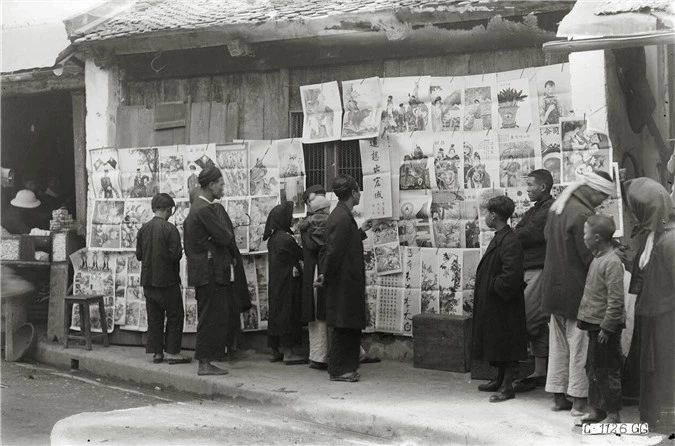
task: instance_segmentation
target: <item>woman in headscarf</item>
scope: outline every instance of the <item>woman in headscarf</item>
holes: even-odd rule
[[[671,432],[675,426],[675,363],[675,272],[675,204],[664,187],[650,178],[638,178],[624,183],[626,205],[638,224],[633,236],[640,236],[638,248],[633,268],[633,277],[630,292],[638,294],[635,307],[637,337],[640,353],[640,420],[649,423],[650,429]]]
[[[287,365],[296,364],[306,364],[309,360],[293,353],[292,348],[301,346],[302,325],[301,320],[301,307],[302,301],[301,292],[300,261],[303,256],[302,250],[291,234],[293,202],[288,201],[274,207],[267,218],[263,239],[268,241],[267,246],[269,257],[269,280],[268,285],[269,301],[268,344],[272,351],[271,362],[284,361]]]

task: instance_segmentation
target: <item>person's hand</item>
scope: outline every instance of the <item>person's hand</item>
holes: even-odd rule
[[[603,329],[602,329],[598,335],[598,343],[603,345],[608,343],[610,335],[608,332]]]
[[[324,286],[325,278],[323,274],[320,274],[317,279],[313,284],[314,287],[317,288],[322,287]]]
[[[361,229],[361,230],[365,232],[369,230],[373,227],[373,223],[372,219],[368,219],[362,224]]]

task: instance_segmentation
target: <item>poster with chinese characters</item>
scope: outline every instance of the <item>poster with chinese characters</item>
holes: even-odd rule
[[[460,131],[454,137],[452,132],[434,133],[434,148],[433,150],[436,184],[439,190],[443,190],[456,191],[464,188],[464,163],[460,157],[460,153],[463,149],[463,142]]]
[[[121,180],[122,196],[126,198],[152,198],[155,194],[160,192],[159,171],[159,150],[154,146],[153,148],[136,148],[119,150],[121,175],[120,176]]]
[[[197,144],[195,145],[191,145],[181,146],[184,152],[186,185],[188,192],[199,186],[198,177],[202,170],[216,166],[215,162],[216,158],[216,144]]]
[[[277,196],[263,196],[259,197],[249,197],[250,202],[249,206],[250,212],[249,239],[249,252],[261,252],[266,251],[267,242],[262,240],[264,230],[267,217],[277,203]]]
[[[401,333],[403,324],[403,289],[399,287],[393,287],[379,286],[377,296],[376,330],[382,332]]]
[[[361,161],[363,176],[363,183],[364,207],[366,218],[388,218],[393,216],[392,184],[392,180],[390,172],[391,166],[389,148],[385,145],[380,145],[377,137],[369,140],[360,140]]]
[[[253,140],[248,142],[249,146],[250,186],[250,196],[279,195],[279,161],[277,143],[273,140]]]
[[[513,200],[515,206],[514,211],[510,219],[510,227],[515,228],[527,211],[534,206],[535,203],[530,200],[527,191],[527,187],[523,188],[507,188],[505,194]]]
[[[231,197],[244,196],[248,195],[249,179],[248,152],[248,147],[246,143],[242,142],[236,143],[215,145],[215,157],[217,166],[221,171],[224,181],[224,197]]]
[[[439,314],[440,310],[439,305],[438,260],[437,249],[431,248],[422,248],[420,251],[421,265],[421,313],[426,313]]]
[[[413,316],[421,313],[421,265],[420,248],[414,247],[403,247],[404,270],[403,274],[404,282],[403,307],[403,335],[413,335],[412,322]]]
[[[462,270],[463,254],[461,250],[449,249],[442,248],[438,250],[438,278],[439,300],[439,314],[459,315],[463,315],[462,288]]]
[[[411,77],[385,78],[381,80],[382,93],[385,103],[382,119],[380,135],[400,133],[407,133],[432,130],[430,115],[431,108],[430,95],[430,76],[413,76]]]
[[[526,181],[528,173],[537,168],[535,160],[536,157],[535,140],[528,134],[499,133],[499,158],[500,178],[499,185],[502,187],[527,187]]]
[[[400,190],[420,190],[436,188],[436,177],[434,173],[434,134],[431,132],[413,132],[415,133],[393,134],[388,136],[389,143],[393,153],[398,154],[399,166],[399,186]]]
[[[117,149],[96,149],[88,151],[91,164],[90,168],[91,182],[94,198],[105,199],[118,199],[122,197],[120,178],[120,170],[119,153]]]
[[[499,185],[499,163],[496,133],[492,132],[488,134],[484,133],[471,133],[465,132],[463,136],[464,166],[464,187],[467,189],[478,189],[491,187]]]
[[[115,276],[117,269],[116,263],[117,257],[114,253],[93,251],[83,248],[70,255],[70,260],[74,270],[73,283],[73,295],[103,294],[104,298],[104,307],[108,333],[113,332],[115,320]],[[92,332],[102,332],[101,318],[98,304],[92,304],[84,311],[89,311]],[[79,330],[81,326],[79,304],[75,304],[72,309],[71,318],[71,329]]]
[[[540,141],[542,156],[542,167],[550,172],[553,178],[554,184],[560,184],[562,177],[561,173],[562,171],[562,141],[560,131],[560,125],[549,125],[540,127]]]
[[[594,170],[599,170],[610,172],[611,166],[611,149],[608,137],[604,134],[589,132],[586,121],[577,119],[565,119],[561,121],[562,149],[562,184],[581,181],[581,174],[590,172]]]
[[[536,73],[536,88],[538,95],[538,117],[540,125],[558,125],[562,118],[573,117],[572,104],[571,77],[568,63],[538,67]]]
[[[344,115],[342,134],[342,140],[364,139],[378,137],[383,113],[383,107],[380,78],[376,77],[347,81],[342,82],[343,93]]]
[[[530,92],[529,78],[523,78],[498,82],[497,86],[497,90],[499,130],[506,130],[522,132],[529,132],[532,126],[532,96]]]
[[[469,132],[486,132],[496,128],[497,114],[497,95],[496,74],[491,73],[464,77],[465,86],[464,93],[464,121],[463,130]]]
[[[451,77],[431,77],[430,83],[431,103],[431,112],[432,128],[434,132],[444,132],[462,130],[462,125],[464,106],[463,94],[464,96],[464,78],[460,76],[453,76]]]
[[[462,248],[466,246],[466,235],[465,230],[466,222],[464,193],[461,191],[432,191],[431,217],[433,228],[434,242],[434,246],[438,248]]]
[[[304,118],[302,142],[310,144],[335,140],[339,140],[341,136],[342,118],[342,106],[337,81],[305,86],[300,86],[300,92]]]
[[[302,197],[306,187],[305,180],[305,171],[304,156],[302,142],[298,139],[286,139],[277,141],[277,145],[279,161],[280,187],[280,198],[281,202],[290,201],[294,202],[293,217],[298,218],[306,216],[306,207]]]
[[[180,145],[169,146],[158,147],[160,168],[159,179],[160,177],[160,191],[168,194],[174,198],[188,198],[188,191],[185,179],[185,167],[184,146]]]
[[[430,210],[431,202],[431,195],[426,191],[401,191],[399,198],[400,219],[398,220],[400,245],[404,246],[433,247],[433,239]]]
[[[372,232],[377,274],[380,275],[394,274],[402,272],[401,249],[399,242],[399,238],[397,222],[393,220],[375,220],[373,224]]]
[[[111,251],[122,249],[122,225],[124,217],[125,200],[94,200],[92,216],[89,223],[89,227],[87,232],[89,249],[94,250],[106,250]]]

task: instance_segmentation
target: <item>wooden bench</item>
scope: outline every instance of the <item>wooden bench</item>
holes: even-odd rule
[[[68,340],[85,340],[87,350],[92,350],[92,339],[102,338],[104,347],[109,347],[109,342],[107,328],[107,319],[104,304],[103,295],[80,295],[76,296],[66,296],[64,299],[64,331],[63,342],[64,348],[68,348]],[[90,304],[98,304],[102,333],[92,335],[91,331],[90,310]],[[69,330],[71,323],[72,308],[74,304],[79,304],[80,324],[81,334],[70,334]]]

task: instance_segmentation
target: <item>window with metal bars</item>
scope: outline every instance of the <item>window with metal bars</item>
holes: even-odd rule
[[[363,188],[363,179],[359,143],[358,139],[353,141],[334,141],[325,143],[303,144],[303,149],[305,161],[306,179],[306,185],[323,184],[327,191],[331,191],[333,178],[339,174],[348,174],[354,177],[362,190]],[[302,112],[290,112],[290,138],[302,138],[304,116]]]

